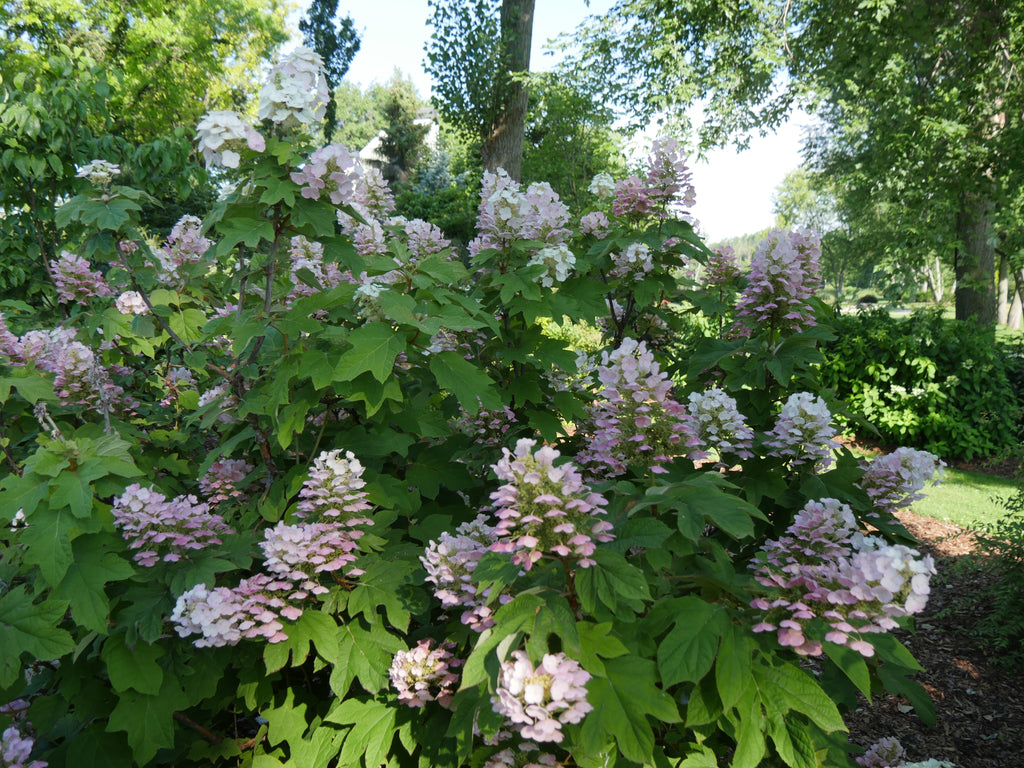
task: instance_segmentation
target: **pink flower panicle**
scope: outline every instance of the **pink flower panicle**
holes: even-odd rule
[[[630,219],[642,219],[654,214],[655,203],[645,181],[634,175],[616,182],[614,193],[615,194],[612,206],[612,211],[615,216]]]
[[[435,648],[431,640],[423,639],[412,650],[396,652],[389,670],[389,677],[398,694],[398,700],[412,708],[420,708],[432,701],[436,701],[442,706],[449,709],[459,678],[453,670],[461,666],[463,662],[452,655],[453,643],[445,643]]]
[[[561,245],[570,233],[566,226],[569,219],[569,211],[548,184],[543,182],[530,185],[525,192],[521,191],[519,183],[510,178],[504,170],[499,168],[495,173],[484,172],[477,224],[478,235],[469,245],[470,254],[474,255],[485,249],[504,250],[517,240],[534,240],[553,246]]]
[[[890,631],[898,626],[896,619],[920,612],[926,605],[930,578],[935,572],[933,559],[903,545],[891,545],[879,538],[856,532],[856,522],[851,509],[834,498],[808,502],[781,539],[768,542],[752,564],[757,581],[772,591],[772,596],[755,598],[750,606],[763,613],[753,632],[776,631],[778,642],[802,655],[818,656],[824,651],[820,641],[808,636],[808,623],[822,617],[830,628],[823,640],[845,645],[867,657],[874,655],[874,647],[863,635]]]
[[[507,406],[503,406],[501,410],[490,411],[481,408],[474,415],[460,406],[460,414],[454,421],[455,428],[461,433],[473,438],[477,446],[485,450],[498,448],[505,443],[505,437],[507,433],[517,422],[516,414]]]
[[[264,137],[254,128],[244,116],[232,110],[216,110],[205,114],[197,126],[197,145],[208,166],[222,166],[228,168],[238,168],[241,157],[240,152],[245,148],[257,152],[265,151],[266,146]]]
[[[906,763],[906,753],[900,742],[895,737],[884,737],[870,746],[866,752],[856,759],[857,764],[865,768],[893,768]]]
[[[617,350],[602,353],[601,365],[597,367],[599,381],[604,387],[600,394],[604,401],[591,408],[591,417],[594,427],[593,436],[579,456],[580,463],[594,470],[621,474],[632,464],[648,467],[654,474],[666,471],[662,465],[695,443],[692,433],[687,431],[689,417],[684,406],[671,397],[672,384],[644,343],[626,337]]]
[[[404,230],[406,238],[409,258],[413,261],[421,260],[433,255],[442,254],[452,258],[451,240],[445,238],[441,229],[435,225],[421,219],[413,219],[404,223]]]
[[[141,566],[150,567],[160,561],[179,562],[187,553],[223,543],[222,537],[234,533],[219,515],[210,512],[207,504],[201,503],[193,496],[180,496],[169,501],[152,487],[144,488],[137,483],[126,488],[123,494],[115,499],[112,511],[115,526],[120,529],[130,548],[138,551],[132,556]]]
[[[739,276],[741,272],[734,249],[730,246],[719,246],[712,249],[712,254],[708,259],[704,281],[707,287],[718,287],[730,283]]]
[[[319,123],[323,118],[329,98],[329,90],[322,58],[312,50],[304,46],[298,46],[285,56],[274,66],[262,88],[258,108],[259,120],[269,120],[287,129]]]
[[[910,506],[923,497],[922,490],[927,483],[941,480],[945,463],[934,454],[901,446],[891,453],[874,459],[867,463],[865,470],[858,484],[868,495],[877,509],[891,513]]]
[[[612,254],[614,266],[611,272],[611,276],[624,280],[642,281],[654,267],[650,249],[646,244],[634,242],[628,245],[623,251]]]
[[[46,768],[48,762],[36,760],[30,760],[32,750],[34,746],[34,739],[24,734],[17,725],[11,724],[0,735],[0,765],[4,768]]]
[[[149,313],[149,308],[140,293],[136,291],[124,291],[115,300],[115,307],[119,313],[127,315],[145,315]]]
[[[63,303],[81,303],[92,297],[108,297],[114,294],[100,272],[91,269],[87,260],[64,249],[58,258],[50,261],[50,268],[58,293],[58,302]]]
[[[366,499],[367,493],[362,490],[366,484],[362,477],[364,468],[352,453],[339,450],[333,450],[322,453],[315,459],[308,478],[300,489],[296,517],[314,521],[341,521],[349,527],[373,524],[364,514],[373,507]]]
[[[311,241],[300,235],[290,239],[289,255],[291,259],[290,272],[291,289],[286,300],[287,305],[302,297],[313,296],[324,290],[333,288],[347,280],[352,282],[351,274],[341,270],[336,263],[324,261],[323,247],[321,243]],[[308,284],[303,278],[308,280],[311,275],[317,287]],[[299,275],[305,270],[308,274]]]
[[[718,454],[719,458],[724,454],[731,454],[741,458],[752,458],[753,431],[745,422],[745,417],[738,412],[736,401],[719,388],[713,388],[701,393],[692,392],[689,396],[687,409],[690,419],[687,424],[687,431],[692,434],[691,444],[696,443],[688,457],[696,461],[707,458],[709,450]]]
[[[546,654],[535,669],[524,651],[513,651],[511,660],[502,664],[495,696],[491,698],[494,711],[504,716],[517,725],[523,738],[539,742],[561,742],[563,738],[562,725],[579,723],[593,708],[587,700],[586,684],[591,677],[576,661],[566,657],[564,653]]]
[[[54,374],[54,389],[63,405],[85,405],[106,414],[134,406],[134,401],[126,399],[123,388],[112,380],[109,370],[100,363],[94,351],[76,340],[76,331],[72,329],[32,330],[10,345],[15,362],[34,365],[40,370]]]
[[[18,337],[10,330],[2,313],[0,313],[0,360],[7,364],[14,365],[19,365],[23,363],[20,343]]]
[[[259,544],[264,553],[266,570],[280,581],[287,581],[294,585],[294,590],[290,595],[291,599],[300,600],[312,595],[317,596],[327,593],[328,589],[320,585],[317,578],[319,574],[339,571],[357,560],[358,540],[364,532],[351,529],[341,522],[301,522],[290,525],[281,520],[275,527],[264,532],[264,541]]]
[[[352,155],[347,148],[340,144],[329,144],[311,154],[301,169],[290,174],[291,181],[302,187],[300,193],[304,198],[316,200],[325,192],[334,205],[350,204],[354,200],[356,187],[360,182],[363,171],[357,157]]]
[[[195,216],[185,214],[174,225],[164,245],[155,254],[160,263],[158,279],[165,284],[173,284],[182,280],[178,269],[185,265],[198,263],[211,246],[213,242],[201,234],[202,220]]]
[[[605,513],[606,498],[591,492],[573,463],[565,463],[556,467],[554,462],[561,454],[549,446],[544,446],[533,452],[536,440],[522,439],[517,442],[514,454],[504,447],[503,456],[493,468],[499,479],[506,483],[491,495],[499,521],[495,527],[495,534],[501,538],[490,547],[492,551],[512,554],[512,561],[528,570],[547,553],[577,559],[579,566],[585,568],[594,564],[592,557],[597,543],[614,540],[611,523],[598,518]]]
[[[201,479],[199,483],[199,488],[206,498],[208,503],[212,506],[231,500],[241,503],[246,499],[247,493],[240,485],[247,475],[255,468],[243,459],[221,459],[213,463]]]
[[[650,198],[666,208],[676,208],[678,213],[685,213],[696,203],[696,196],[692,181],[692,174],[687,164],[687,158],[678,140],[668,137],[654,139],[648,160],[649,168],[646,180]]]
[[[814,463],[817,469],[826,469],[833,462],[833,451],[840,446],[834,439],[837,430],[831,424],[832,416],[824,399],[807,392],[801,392],[791,395],[781,409],[775,425],[769,434],[766,444],[771,450],[768,455],[789,459],[792,467],[807,463]]]
[[[766,327],[781,333],[799,332],[816,324],[813,309],[808,302],[820,285],[820,240],[814,232],[789,232],[773,229],[758,246],[752,258],[748,284],[741,295],[737,308],[738,317],[737,330],[748,335],[760,327]]]
[[[420,559],[427,573],[426,580],[434,585],[434,594],[446,608],[460,606],[464,609],[460,620],[476,632],[494,626],[493,611],[489,605],[492,596],[489,589],[480,590],[472,580],[473,573],[482,557],[497,539],[496,529],[488,525],[486,516],[480,513],[475,520],[464,523],[457,527],[454,535],[443,532],[436,542],[431,540]],[[502,594],[497,597],[497,603],[508,603],[513,598],[509,595]]]
[[[600,211],[595,211],[581,216],[579,228],[582,235],[591,235],[598,239],[603,239],[608,236],[611,230],[611,225],[606,214]]]
[[[178,597],[170,618],[180,638],[195,634],[202,636],[193,642],[196,648],[233,646],[242,640],[262,638],[271,643],[277,643],[287,639],[282,618],[294,621],[302,614],[302,610],[286,600],[275,580],[265,574],[258,574],[242,581],[234,588],[218,587],[211,590],[201,583]]]

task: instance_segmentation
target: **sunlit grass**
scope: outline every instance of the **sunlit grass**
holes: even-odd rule
[[[993,521],[1005,515],[1007,511],[1001,502],[1016,492],[1016,485],[1013,480],[976,472],[946,468],[945,479],[939,484],[926,489],[927,497],[912,505],[911,512],[968,528]]]

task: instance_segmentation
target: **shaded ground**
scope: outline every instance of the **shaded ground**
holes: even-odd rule
[[[981,618],[983,606],[977,598],[978,588],[992,576],[979,566],[965,567],[966,556],[974,549],[971,540],[950,524],[904,512],[899,515],[907,529],[921,541],[920,549],[935,556],[938,571],[926,611],[917,618],[915,633],[897,633],[925,670],[916,677],[930,694],[937,710],[937,724],[928,728],[901,697],[877,696],[871,706],[866,703],[846,717],[852,741],[866,747],[884,736],[896,736],[913,762],[933,758],[954,762],[960,768],[1024,768],[1024,675],[1010,675],[995,665],[967,631]]]

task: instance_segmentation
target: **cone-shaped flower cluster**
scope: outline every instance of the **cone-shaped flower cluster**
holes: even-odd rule
[[[517,240],[532,240],[554,245],[560,245],[570,233],[565,226],[569,219],[569,211],[548,184],[543,182],[530,185],[526,191],[522,192],[519,184],[508,176],[504,169],[498,169],[496,173],[484,172],[477,225],[478,236],[468,246],[472,256],[485,249],[504,249]]]
[[[357,158],[351,154],[347,148],[340,144],[330,144],[313,152],[301,169],[290,174],[291,180],[302,187],[300,193],[304,198],[318,200],[323,192],[327,194],[334,205],[342,205],[350,202],[354,199],[356,187],[361,182],[362,168]]]
[[[808,302],[820,284],[820,240],[814,232],[799,233],[773,229],[758,246],[752,258],[748,284],[739,301],[737,311],[740,318],[738,325],[740,331],[749,335],[759,328],[769,328],[778,333],[798,332],[815,324],[813,309]]]
[[[280,618],[284,616],[293,620],[301,616],[302,610],[289,604],[274,586],[271,578],[264,574],[257,574],[233,588],[218,587],[211,590],[201,583],[179,596],[171,616],[171,620],[179,636],[184,637],[194,634],[202,636],[193,642],[196,648],[233,646],[243,639],[263,638],[272,644],[288,639]]]
[[[464,608],[460,621],[476,631],[482,631],[494,625],[493,610],[489,605],[491,595],[489,589],[479,590],[472,580],[473,573],[483,555],[497,539],[495,529],[487,524],[485,515],[479,514],[476,519],[458,526],[455,535],[443,532],[437,541],[430,541],[420,560],[427,572],[426,580],[435,585],[434,594],[445,607],[460,606]],[[508,603],[513,597],[503,594],[497,597],[497,603]]]
[[[593,707],[588,703],[585,685],[591,677],[576,661],[566,657],[564,653],[546,654],[535,670],[525,651],[513,651],[511,661],[502,663],[496,694],[492,699],[493,709],[518,725],[522,737],[539,742],[562,742],[562,724],[579,723]]]
[[[528,570],[546,554],[577,558],[580,566],[586,568],[595,563],[591,558],[598,542],[613,541],[610,523],[597,517],[605,513],[606,498],[589,490],[574,464],[553,465],[560,453],[547,445],[533,452],[536,441],[522,438],[517,444],[514,454],[505,448],[503,457],[493,468],[499,479],[506,483],[490,495],[496,506],[496,516],[500,519],[494,530],[501,539],[490,546],[492,551],[511,553],[513,561]]]
[[[133,557],[141,566],[150,567],[160,561],[177,562],[190,552],[223,543],[222,537],[234,533],[219,515],[210,512],[207,504],[199,502],[195,496],[179,496],[169,501],[151,487],[145,488],[138,484],[131,484],[114,502],[112,510],[115,526],[120,529],[130,548],[136,551]]]
[[[734,249],[730,246],[720,246],[713,249],[707,263],[704,281],[706,286],[713,287],[724,285],[729,283],[741,274],[741,272]]]
[[[205,114],[197,127],[197,145],[208,166],[222,166],[228,168],[238,168],[241,157],[239,152],[245,147],[256,152],[263,152],[266,147],[264,137],[239,113],[229,110],[218,110]]]
[[[213,242],[201,234],[202,221],[197,216],[185,215],[176,222],[165,243],[155,254],[160,262],[158,279],[165,284],[176,284],[180,279],[179,268],[184,265],[198,263]]]
[[[58,293],[58,302],[63,303],[77,303],[86,301],[89,297],[108,297],[114,294],[100,272],[91,269],[87,260],[64,249],[58,258],[50,261],[50,268]]]
[[[821,655],[822,643],[807,634],[810,621],[820,617],[830,626],[824,640],[850,647],[865,656],[873,656],[874,648],[862,635],[889,631],[899,626],[894,619],[919,612],[924,608],[929,592],[929,581],[935,570],[932,559],[902,545],[890,545],[880,538],[862,535],[856,531],[856,522],[849,508],[834,498],[809,502],[797,516],[784,537],[767,543],[753,564],[756,580],[773,590],[773,595],[756,598],[750,605],[763,613],[762,620],[752,628],[755,632],[776,631],[779,644],[791,647],[800,655]]]
[[[0,341],[6,340],[7,350],[11,357],[10,364],[34,364],[38,369],[54,374],[54,388],[63,405],[88,405],[107,414],[116,407],[127,407],[132,404],[125,400],[123,388],[113,382],[107,369],[99,363],[93,350],[76,340],[76,331],[72,329],[55,329],[50,331],[40,330],[29,331],[19,339],[13,339],[13,334],[4,337],[0,334]]]
[[[648,172],[644,180],[635,175],[620,181],[615,185],[612,210],[615,215],[631,219],[640,219],[650,216],[666,217],[672,211],[677,214],[685,214],[695,203],[696,198],[691,173],[686,162],[686,156],[676,139],[662,137],[654,140],[648,159]]]
[[[76,166],[76,177],[87,179],[92,186],[102,189],[107,188],[111,183],[113,178],[121,174],[121,170],[119,166],[102,159],[95,159],[83,166]]]
[[[535,279],[544,287],[552,287],[557,283],[565,282],[576,263],[575,256],[565,244],[552,245],[541,249],[530,258],[527,265],[543,265],[546,271]]]
[[[936,456],[928,452],[901,446],[891,453],[871,460],[867,465],[858,485],[863,488],[879,510],[891,512],[908,507],[924,496],[920,492],[928,482],[940,480],[945,463]]]
[[[615,277],[625,280],[629,279],[641,282],[653,268],[653,261],[650,248],[642,243],[631,243],[623,251],[612,254],[612,259],[615,266],[610,274]]]
[[[690,418],[686,429],[692,434],[695,449],[688,455],[695,460],[707,459],[708,451],[714,451],[720,457],[727,453],[742,458],[752,458],[753,431],[745,422],[745,417],[738,412],[736,401],[719,388],[713,388],[701,393],[693,393],[689,394],[687,410]]]
[[[430,701],[436,701],[445,708],[449,708],[459,677],[453,670],[462,665],[462,661],[454,657],[451,651],[453,644],[446,643],[434,649],[432,640],[423,639],[413,649],[396,653],[389,671],[390,680],[398,692],[398,699],[409,707],[420,708]]]
[[[237,459],[222,459],[213,463],[199,482],[200,489],[211,506],[233,499],[240,501],[245,499],[246,493],[239,485],[249,473],[253,471],[254,467],[244,460]]]
[[[30,760],[31,753],[34,746],[34,739],[23,734],[17,726],[12,724],[0,734],[0,765],[4,768],[46,768],[48,762],[36,760]]]
[[[286,128],[309,126],[322,120],[329,97],[328,86],[322,58],[312,50],[304,46],[299,46],[283,58],[271,71],[261,91],[258,109],[258,115],[261,120],[267,119]]]
[[[579,456],[582,465],[604,474],[622,474],[630,464],[648,467],[653,473],[665,472],[662,465],[683,452],[693,440],[687,431],[688,414],[685,407],[670,397],[672,383],[643,343],[626,337],[618,349],[610,353],[602,353],[602,363],[597,369],[599,379],[604,388],[600,394],[604,401],[593,407],[591,416],[594,427],[592,439]]]
[[[799,392],[790,396],[782,408],[776,422],[765,443],[771,450],[768,455],[790,459],[790,465],[795,466],[812,462],[820,469],[826,468],[833,462],[833,451],[839,447],[835,440],[836,430],[831,424],[832,416],[824,399],[807,392]]]

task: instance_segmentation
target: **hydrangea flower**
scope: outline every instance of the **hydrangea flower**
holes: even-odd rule
[[[541,242],[554,246],[562,244],[570,232],[565,226],[569,219],[569,211],[546,182],[531,184],[524,193],[521,189],[519,183],[509,177],[504,170],[499,168],[495,173],[484,172],[477,225],[478,236],[469,244],[469,254],[474,255],[485,249],[503,250],[517,240],[529,240]]]
[[[264,137],[240,114],[231,110],[217,110],[205,114],[197,126],[197,140],[198,146],[208,166],[220,166],[228,168],[238,168],[241,157],[239,153],[244,146],[255,152],[264,152],[266,147]]]
[[[865,768],[889,768],[905,763],[906,754],[904,749],[899,741],[892,737],[885,737],[871,745],[865,753],[856,759],[857,764]]]
[[[165,243],[155,254],[159,262],[159,270],[158,279],[165,284],[173,284],[179,282],[179,268],[184,265],[197,263],[210,247],[213,242],[201,234],[202,222],[198,217],[186,214],[175,223]]]
[[[239,485],[255,467],[242,459],[222,459],[214,462],[200,480],[199,485],[200,489],[211,506],[230,500],[243,501],[247,494]]]
[[[63,303],[81,303],[91,297],[110,297],[113,292],[101,274],[97,270],[92,270],[87,260],[64,249],[58,258],[50,261],[50,268],[58,293],[58,302]]]
[[[858,485],[865,490],[876,508],[890,512],[906,508],[923,497],[921,491],[927,483],[940,480],[945,463],[932,453],[901,446],[891,453],[871,460],[867,464]]]
[[[858,533],[851,509],[834,498],[808,502],[781,539],[767,542],[753,564],[757,581],[772,590],[770,596],[756,598],[750,605],[764,614],[753,628],[754,632],[776,631],[778,642],[802,655],[820,655],[823,650],[821,642],[807,635],[809,621],[823,618],[830,629],[823,639],[849,647],[870,658],[875,650],[863,635],[889,631],[899,626],[895,619],[922,611],[928,598],[930,578],[935,572],[933,559],[903,545],[891,545],[879,538]]]
[[[30,761],[31,752],[34,746],[34,739],[23,734],[17,725],[12,724],[0,734],[0,764],[5,768],[46,768],[48,762],[35,760]]]
[[[590,409],[594,432],[589,442],[579,454],[579,460],[585,466],[616,474],[624,473],[630,464],[644,465],[656,474],[665,471],[661,465],[685,450],[694,440],[687,430],[688,415],[684,406],[670,397],[672,382],[661,369],[644,343],[626,337],[616,351],[602,353],[601,364],[597,369],[599,379],[604,388],[599,395],[605,400]]]
[[[585,568],[595,564],[591,557],[598,542],[613,541],[610,523],[597,517],[605,513],[606,498],[589,490],[573,463],[553,464],[561,453],[546,445],[533,452],[536,440],[522,439],[517,442],[514,454],[504,447],[503,456],[493,468],[499,479],[506,483],[490,495],[496,506],[496,515],[499,519],[494,532],[502,539],[491,545],[491,550],[511,554],[513,562],[528,570],[547,553],[578,559],[579,566]]]
[[[362,477],[364,467],[353,454],[339,449],[323,452],[314,461],[308,478],[300,489],[296,517],[313,521],[336,520],[344,522],[347,526],[372,525],[372,521],[363,514],[373,507],[366,499],[367,493],[362,490],[366,484]]]
[[[545,272],[534,279],[544,287],[551,288],[557,283],[565,282],[575,265],[576,260],[574,255],[565,244],[543,247],[530,258],[527,265],[541,265],[545,266]]]
[[[222,537],[233,533],[221,516],[209,511],[209,506],[193,496],[179,496],[169,501],[152,487],[144,488],[139,483],[128,486],[120,497],[115,498],[112,511],[115,527],[119,528],[130,549],[137,550],[133,557],[141,566],[150,567],[160,561],[177,562],[190,551],[196,551],[223,543]]]
[[[115,307],[120,314],[131,315],[143,315],[148,314],[149,309],[140,293],[136,291],[127,291],[120,294],[115,300]]]
[[[239,405],[238,398],[230,390],[229,383],[225,382],[204,391],[199,397],[197,405],[202,408],[212,404],[218,404],[217,421],[223,424],[230,425],[238,422],[239,418],[235,412]]]
[[[296,620],[302,613],[301,608],[291,604],[280,594],[279,586],[267,574],[258,574],[243,580],[234,588],[218,587],[211,590],[201,583],[179,596],[170,618],[179,636],[183,638],[196,633],[202,636],[193,643],[197,648],[232,646],[244,639],[263,639],[272,644],[288,639],[281,618]]]
[[[603,239],[610,233],[611,227],[610,223],[607,217],[603,212],[595,211],[582,216],[580,220],[580,232],[584,235],[591,235],[599,239]]]
[[[535,669],[524,651],[513,651],[511,660],[502,664],[495,696],[491,699],[494,710],[518,725],[522,737],[539,742],[562,742],[562,725],[579,723],[593,708],[587,700],[586,684],[591,675],[581,668],[578,662],[569,658],[564,653],[546,654]]]
[[[646,183],[635,174],[617,182],[615,186],[612,209],[614,216],[636,219],[641,219],[650,215],[654,212],[654,203]]]
[[[629,244],[623,251],[611,254],[614,265],[611,276],[621,279],[632,279],[640,282],[653,268],[653,262],[650,249],[646,244],[633,242]]]
[[[748,335],[759,328],[767,328],[777,333],[797,332],[816,324],[813,309],[808,302],[820,285],[820,240],[814,232],[792,232],[773,230],[759,244],[752,258],[748,283],[739,300],[737,307],[738,320],[737,330]]]
[[[282,581],[288,581],[296,586],[290,597],[297,600],[313,595],[325,594],[328,590],[320,584],[316,578],[318,574],[338,571],[357,560],[357,541],[362,535],[362,531],[350,530],[344,522],[300,522],[292,525],[280,520],[275,527],[264,532],[264,541],[260,543],[265,559],[265,567],[270,574]]]
[[[660,204],[665,208],[674,207],[681,213],[692,207],[697,200],[692,182],[692,174],[687,164],[687,157],[678,141],[670,137],[659,137],[654,140],[648,159],[649,167],[646,180],[650,199]]]
[[[299,46],[283,58],[271,71],[261,91],[258,109],[258,115],[261,120],[267,119],[286,128],[309,126],[323,119],[329,97],[328,87],[322,58],[312,50],[304,46]]]
[[[813,462],[820,470],[826,468],[832,463],[834,450],[840,446],[834,439],[837,430],[831,424],[832,416],[824,399],[806,391],[792,394],[781,409],[775,425],[769,434],[765,444],[771,449],[768,455],[778,457],[789,458],[792,466]]]
[[[76,167],[76,177],[81,178],[86,178],[93,186],[103,189],[107,188],[111,183],[113,178],[121,174],[121,170],[119,166],[102,159],[95,159],[85,165]]]
[[[430,541],[423,555],[419,558],[427,573],[426,581],[435,585],[434,596],[446,607],[463,606],[461,621],[475,631],[482,631],[494,625],[493,611],[489,605],[492,596],[489,589],[479,590],[472,580],[472,576],[482,556],[497,539],[496,529],[488,525],[486,516],[480,513],[475,520],[464,523],[457,527],[454,535],[444,531],[436,541]],[[512,596],[503,593],[497,597],[497,602],[503,604],[511,601]]]
[[[599,200],[603,200],[611,196],[615,190],[615,182],[612,176],[606,172],[600,172],[594,176],[588,187],[588,192],[596,196]]]
[[[704,281],[707,287],[716,287],[725,285],[731,282],[742,273],[734,249],[730,246],[718,246],[712,249],[712,254],[708,259]]]
[[[409,707],[420,708],[430,701],[437,701],[442,707],[449,708],[459,677],[453,670],[462,665],[462,661],[454,657],[451,651],[455,644],[445,643],[435,648],[431,640],[423,639],[412,650],[396,652],[389,670],[389,677],[398,694],[398,699]]]
[[[685,427],[692,436],[695,450],[690,453],[690,459],[697,460],[707,458],[709,449],[716,452],[720,457],[724,454],[732,454],[740,458],[750,458],[754,455],[751,450],[754,436],[753,430],[745,424],[745,417],[737,411],[736,400],[717,387],[701,393],[694,392],[689,395],[687,409],[690,419]]]
[[[318,200],[323,193],[327,193],[331,202],[335,205],[347,204],[354,200],[356,189],[361,180],[363,169],[356,156],[352,155],[347,148],[340,144],[330,144],[313,152],[301,169],[290,174],[291,180],[302,187],[300,193],[304,198]]]

